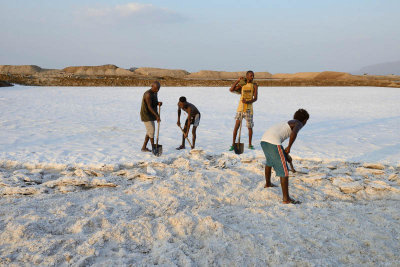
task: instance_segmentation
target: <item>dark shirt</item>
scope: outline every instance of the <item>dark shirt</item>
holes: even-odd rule
[[[146,102],[145,98],[147,93],[151,94],[150,95],[150,104],[153,110],[158,114],[157,110],[158,102],[158,98],[157,93],[154,92],[150,89],[143,94],[143,95],[140,113],[141,119],[141,120],[145,122],[148,121],[154,121],[157,119],[156,118],[152,112],[149,109]]]

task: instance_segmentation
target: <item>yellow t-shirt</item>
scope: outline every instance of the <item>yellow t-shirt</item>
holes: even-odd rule
[[[246,85],[242,86],[241,92],[241,96],[237,110],[237,112],[246,112],[246,110],[250,110],[250,113],[253,114],[253,108],[252,103],[250,104],[245,104],[241,101],[244,99],[247,101],[252,100],[253,98],[254,91],[254,87],[253,83],[247,83]],[[243,106],[244,104],[244,108]]]

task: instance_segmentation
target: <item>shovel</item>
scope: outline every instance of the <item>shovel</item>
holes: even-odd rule
[[[187,142],[189,143],[190,147],[192,147],[192,146],[191,142],[190,142],[188,137],[186,137]],[[183,134],[185,134],[183,128],[180,126],[179,126]]]
[[[152,151],[155,156],[161,156],[163,149],[162,150],[162,145],[160,145],[158,144],[159,140],[159,134],[160,126],[160,122],[158,122],[157,137],[156,145],[154,147]],[[160,106],[158,107],[159,115],[160,117]]]
[[[238,143],[235,143],[234,146],[234,150],[235,154],[242,154],[244,151],[244,143],[240,143],[241,133],[242,124],[244,109],[245,111],[245,104],[243,104],[243,110],[241,114],[240,125],[239,132]]]
[[[292,161],[292,157],[288,154],[286,154],[287,160],[287,161],[289,164],[291,168],[291,170],[294,174],[296,171],[293,165]]]
[[[288,164],[289,162],[291,169],[291,171],[295,174],[308,174],[308,173],[307,169],[305,172],[303,167],[301,170],[295,170],[294,165],[293,167],[292,157],[288,154],[286,154]]]

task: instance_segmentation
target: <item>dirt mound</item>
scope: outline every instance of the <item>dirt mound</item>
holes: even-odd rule
[[[186,78],[190,78],[211,79],[226,79],[237,78],[244,75],[246,73],[244,72],[231,72],[217,71],[205,70],[201,70],[201,71],[189,74]]]
[[[272,74],[268,72],[255,72],[255,79],[267,79],[272,78]]]
[[[389,84],[388,87],[391,87],[400,88],[400,83],[397,83],[393,82]]]
[[[43,69],[38,66],[34,65],[0,65],[0,73],[6,74],[10,73],[11,74],[36,74],[43,71]]]
[[[319,72],[298,72],[300,73],[295,73],[293,77],[293,79],[312,79],[316,77],[321,73]]]
[[[281,79],[313,79],[316,77],[321,73],[319,72],[298,72],[300,73],[288,74],[284,73],[280,73],[272,75],[272,78]]]
[[[274,75],[273,73],[272,78],[277,79],[288,79],[292,77],[293,75],[294,74],[279,73],[275,74]]]
[[[316,80],[346,80],[353,79],[353,77],[351,74],[342,72],[324,71],[326,72],[322,72],[315,77],[313,78]]]
[[[236,79],[240,77],[244,77],[246,75],[246,71],[236,72],[216,71],[205,70],[201,70],[201,71],[189,74],[190,75],[186,76],[187,78],[206,79]],[[255,79],[259,78],[260,79],[266,78],[270,78],[273,76],[268,72],[256,72],[255,75]]]
[[[186,70],[172,69],[153,68],[147,67],[143,67],[135,70],[134,73],[140,75],[146,76],[150,76],[155,77],[153,76],[162,77],[167,77],[182,78],[189,74]]]
[[[132,75],[134,74],[130,71],[122,68],[120,68],[114,65],[108,64],[109,65],[93,66],[78,66],[68,67],[63,69],[64,72],[71,73],[79,75],[86,75],[91,76],[100,75],[121,76]]]
[[[280,73],[272,75],[272,78],[281,79],[289,79],[293,80],[297,79],[314,80],[350,80],[357,79],[356,77],[348,73],[341,72],[325,71],[323,72],[301,72],[292,74]]]

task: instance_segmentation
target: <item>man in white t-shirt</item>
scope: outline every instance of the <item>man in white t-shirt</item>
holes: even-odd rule
[[[275,125],[269,128],[264,134],[261,140],[261,146],[264,152],[266,158],[265,175],[266,183],[265,188],[277,186],[271,183],[271,171],[273,167],[276,175],[280,177],[284,204],[299,204],[301,203],[290,198],[288,187],[289,182],[288,181],[289,175],[287,163],[288,159],[288,155],[299,131],[305,126],[309,118],[309,115],[307,111],[303,109],[299,109],[294,115],[293,120],[286,121]],[[285,150],[283,149],[282,142],[289,138],[289,143]]]

